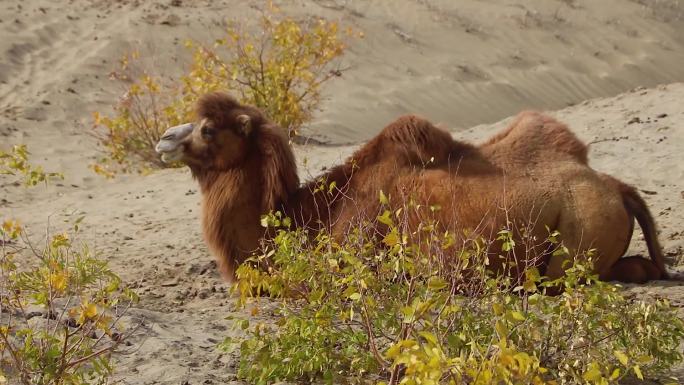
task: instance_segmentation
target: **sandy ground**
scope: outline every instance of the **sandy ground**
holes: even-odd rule
[[[684,42],[684,5],[677,1],[604,0],[600,1],[390,0],[359,1],[305,0],[282,2],[283,12],[299,16],[319,15],[334,19],[365,33],[365,38],[353,41],[342,64],[351,68],[328,86],[322,108],[306,131],[336,146],[296,148],[303,179],[338,161],[401,113],[418,113],[452,130],[456,138],[478,143],[506,124],[506,118],[525,108],[549,110],[591,144],[591,166],[639,187],[655,215],[670,269],[684,269],[684,85]],[[2,0],[0,10],[0,149],[19,142],[27,144],[36,162],[67,175],[63,183],[28,190],[11,184],[0,185],[0,218],[18,218],[39,238],[48,223],[56,230],[65,226],[64,220],[85,214],[80,237],[141,293],[141,304],[131,312],[130,322],[145,321],[131,351],[119,358],[117,375],[122,384],[217,384],[234,382],[235,358],[216,351],[215,344],[231,333],[231,302],[201,239],[198,216],[199,200],[197,189],[186,170],[164,170],[149,176],[124,175],[108,182],[86,168],[99,153],[91,135],[92,111],[109,112],[122,89],[106,78],[120,56],[127,51],[139,47],[149,67],[162,74],[177,74],[188,55],[181,42],[188,38],[206,40],[219,37],[226,18],[247,21],[264,5],[262,1],[96,1]],[[655,282],[631,289],[645,298],[668,297],[676,306],[684,306],[684,286],[679,282]],[[638,232],[629,254],[645,254],[645,248]],[[684,371],[678,369],[677,376],[684,382]]]

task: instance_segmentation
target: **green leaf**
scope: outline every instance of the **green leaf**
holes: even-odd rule
[[[414,314],[415,316],[415,308],[411,306],[406,306],[402,307],[401,312],[403,316],[403,322],[405,323],[409,323],[414,321],[415,319]]]
[[[245,319],[244,319],[240,321],[240,329],[244,330],[248,329],[250,324],[249,320]]]
[[[526,280],[523,284],[523,289],[528,292],[535,292],[537,289],[536,283],[532,280]]]
[[[431,290],[436,291],[440,290],[444,288],[448,285],[446,281],[440,277],[434,276],[428,280],[428,286]]]
[[[378,221],[381,223],[391,227],[392,226],[394,225],[393,221],[391,218],[391,213],[387,210],[385,210],[382,215],[377,217]]]
[[[512,311],[508,314],[510,314],[511,318],[518,321],[522,321],[526,320],[526,318],[521,312],[517,311]]]

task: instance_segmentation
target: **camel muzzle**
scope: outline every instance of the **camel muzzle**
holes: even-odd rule
[[[180,143],[192,133],[194,126],[192,123],[188,123],[169,128],[164,133],[155,147],[155,151],[160,154],[163,162],[170,163],[179,160],[182,156],[182,147]]]

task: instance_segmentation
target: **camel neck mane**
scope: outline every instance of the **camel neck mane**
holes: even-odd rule
[[[202,223],[206,242],[221,264],[220,269],[227,278],[233,277],[235,267],[257,248],[265,230],[260,225],[261,215],[280,208],[297,189],[299,184],[294,156],[285,136],[276,126],[260,126],[253,133],[254,146],[239,166],[223,170],[193,170],[194,177],[198,180],[202,194]]]
[[[193,176],[197,179],[203,194],[216,194],[218,189],[226,200],[237,195],[249,195],[255,208],[265,212],[278,209],[287,201],[289,194],[293,193],[299,185],[294,155],[283,130],[273,124],[264,124],[254,131],[252,139],[252,151],[247,154],[245,159],[234,167],[223,170],[203,169],[193,169]],[[248,188],[257,184],[256,188]]]

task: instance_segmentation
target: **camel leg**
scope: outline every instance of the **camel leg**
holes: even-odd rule
[[[619,259],[609,270],[600,276],[600,279],[604,281],[618,281],[628,283],[637,283],[641,284],[651,280],[656,280],[661,278],[661,270],[650,260],[640,257],[634,256]]]
[[[569,256],[552,256],[545,274],[551,279],[563,277],[567,261],[571,261],[574,255],[585,252],[590,249],[595,249],[594,262],[594,268],[599,277],[607,276],[628,248],[634,227],[634,219],[627,211],[618,192],[603,188],[577,183],[570,194],[572,198],[572,204],[562,210],[557,226],[561,239],[570,252]],[[630,262],[621,262],[620,266],[625,263]]]

